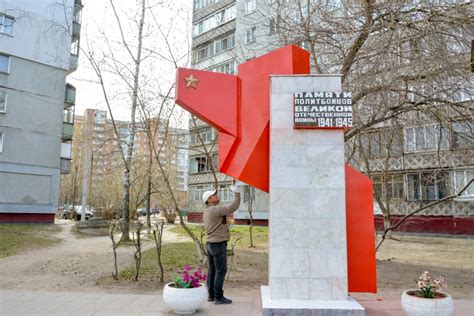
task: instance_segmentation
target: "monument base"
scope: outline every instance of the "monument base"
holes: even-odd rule
[[[355,300],[351,298],[345,301],[317,300],[306,300],[286,299],[272,300],[270,297],[270,286],[261,286],[261,299],[263,314],[263,316],[281,316],[285,315],[294,316],[307,315],[316,316],[329,316],[333,315],[342,316],[348,315],[355,316],[365,316],[365,308]]]

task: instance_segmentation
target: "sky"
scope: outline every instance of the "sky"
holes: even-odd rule
[[[95,60],[105,62],[104,71],[104,77],[106,89],[111,101],[114,117],[121,120],[130,120],[130,90],[125,81],[121,79],[118,73],[125,74],[126,70],[119,71],[113,69],[112,56],[118,61],[117,65],[123,65],[129,69],[133,69],[132,59],[121,43],[121,34],[109,0],[82,0],[84,6],[82,14],[79,68],[68,77],[67,81],[76,87],[76,100],[75,115],[82,115],[86,109],[98,109],[107,110],[101,86],[97,81],[97,77],[87,57],[91,52]],[[152,7],[145,16],[144,56],[147,56],[141,67],[142,80],[140,87],[148,97],[152,97],[166,92],[175,79],[175,66],[170,60],[172,56],[179,59],[177,63],[180,67],[188,66],[190,46],[190,35],[192,16],[192,1],[186,0],[179,0],[175,1],[165,0],[146,0],[148,5]],[[137,1],[129,0],[113,0],[119,16],[125,38],[131,45],[131,49],[136,48],[137,43],[136,36],[137,32],[136,15],[138,7]],[[180,109],[175,109],[177,121],[187,121],[187,115]],[[170,43],[168,47],[164,38]]]

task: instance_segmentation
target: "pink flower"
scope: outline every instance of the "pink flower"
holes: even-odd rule
[[[201,286],[200,285],[200,281],[205,281],[207,278],[207,274],[203,273],[201,268],[199,268],[193,271],[192,265],[186,264],[180,272],[180,277],[177,278],[176,284],[181,287],[192,287],[192,288]]]

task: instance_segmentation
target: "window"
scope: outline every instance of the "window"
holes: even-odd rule
[[[65,87],[65,102],[71,104],[75,104],[76,96],[76,88],[72,85],[67,83]],[[96,112],[95,115],[96,118],[99,113]]]
[[[298,45],[302,48],[306,50],[310,51],[311,49],[310,45],[308,41],[303,41],[298,44]]]
[[[420,173],[407,174],[407,199],[410,201],[433,201],[441,199],[447,195],[446,176],[443,172],[422,172]]]
[[[459,170],[453,171],[453,184],[454,194],[458,193],[461,189],[465,187],[470,180],[474,178],[474,169],[470,170]],[[474,195],[474,184],[470,183],[472,184],[464,191],[462,195]]]
[[[462,148],[470,148],[474,147],[474,124],[470,122],[458,122],[453,124],[452,142],[453,148],[457,149]]]
[[[194,3],[194,11],[200,10],[201,9],[206,6],[214,3],[220,1],[218,0],[195,0]]]
[[[245,3],[246,4],[245,11],[246,14],[252,13],[256,8],[256,0],[246,0]]]
[[[219,184],[218,195],[221,201],[231,201],[232,199],[232,195],[230,189],[229,190],[230,184],[221,184],[220,186]]]
[[[0,153],[4,152],[3,151],[4,134],[3,132],[0,132]]]
[[[208,160],[207,162],[207,157],[203,156],[198,156],[200,157],[195,157],[191,158],[190,165],[190,173],[203,173],[208,172],[211,170]]]
[[[381,198],[383,197],[382,181],[382,177],[379,175],[374,175],[372,176],[373,186],[374,196],[377,196]]]
[[[72,36],[71,49],[71,54],[74,55],[78,56],[79,54],[79,39],[80,38]]]
[[[403,65],[401,64],[406,64],[410,62],[409,56],[410,50],[410,43],[405,41],[404,43],[403,41],[397,49],[397,58],[398,64]]]
[[[255,201],[255,188],[251,186],[245,186],[244,191],[243,201],[244,203],[248,203],[249,200]],[[249,188],[247,191],[247,187]]]
[[[277,23],[275,18],[273,18],[269,20],[269,34],[272,35],[277,33]]]
[[[382,157],[387,157],[388,152],[391,157],[398,157],[402,155],[402,137],[401,130],[393,129],[384,129],[370,132],[362,136],[362,140],[363,148],[368,151],[369,156],[373,158]]]
[[[430,150],[435,150],[439,148],[444,149],[448,149],[448,133],[444,129],[440,129],[438,125],[428,125],[430,126],[425,126],[409,128],[405,128],[405,150],[408,152]]]
[[[190,199],[193,201],[197,202],[201,202],[202,200],[202,195],[205,191],[212,190],[211,185],[198,185],[196,186],[190,186]]]
[[[211,43],[202,48],[198,49],[196,53],[195,54],[195,58],[196,62],[199,62],[211,57],[214,55],[213,49],[214,47],[214,43]]]
[[[9,73],[9,68],[10,60],[9,56],[1,54],[0,55],[0,72],[7,73]]]
[[[233,6],[229,7],[214,14],[200,21],[193,25],[193,37],[200,35],[217,27],[233,19],[235,19],[236,15],[236,8],[234,4]]]
[[[2,91],[0,91],[0,113],[5,113],[6,111],[7,96],[6,92]]]
[[[469,45],[464,44],[464,39],[469,37],[469,35],[464,33],[462,30],[458,29],[452,29],[449,34],[446,35],[446,39],[448,54],[451,55],[457,55],[465,53],[467,53],[469,49]]]
[[[12,35],[13,33],[13,28],[14,18],[12,17],[7,16],[3,14],[0,14],[0,33],[2,33]]]
[[[230,61],[232,62],[228,62],[209,69],[211,71],[224,73],[231,74],[235,74],[236,72],[236,62],[234,61]]]
[[[322,0],[323,4],[324,5],[332,7],[340,7],[341,5],[341,0],[325,0],[323,2]]]
[[[373,183],[374,193],[379,197],[383,199],[387,198],[392,199],[400,199],[404,198],[404,180],[402,174],[388,174],[386,175],[375,175],[372,177]]]
[[[76,3],[74,6],[73,17],[73,21],[77,23],[81,24],[82,18],[82,10],[83,6],[80,4]]]
[[[387,182],[387,196],[391,198],[397,199],[401,199],[404,198],[404,180],[403,175],[399,174],[397,174],[392,175],[388,175],[389,178]]]
[[[235,47],[235,37],[233,33],[232,35],[222,38],[216,40],[207,44],[207,45],[203,47],[198,49],[195,53],[194,57],[196,62],[200,62],[206,59],[214,56],[222,52]]]
[[[74,122],[74,108],[69,108],[64,110],[63,111],[63,122],[69,123],[73,124]]]
[[[247,44],[252,42],[255,41],[255,36],[256,28],[255,26],[251,28],[246,30],[246,32],[245,43]]]
[[[213,133],[211,128],[205,128],[201,130],[200,129],[199,133],[204,144],[207,144],[212,142],[215,138],[213,137]],[[199,135],[196,133],[195,133],[191,135],[191,145],[201,145],[201,140],[199,139]]]
[[[215,49],[214,47],[215,54],[217,54],[224,51],[235,47],[235,35],[233,34],[229,36],[215,41],[214,43]]]

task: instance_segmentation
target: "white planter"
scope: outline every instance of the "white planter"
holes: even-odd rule
[[[191,314],[195,312],[206,300],[207,296],[207,287],[203,284],[197,288],[178,288],[171,286],[175,283],[169,283],[165,285],[163,292],[163,297],[164,301],[175,313],[180,314]]]
[[[403,309],[408,316],[448,316],[452,315],[453,311],[453,301],[450,295],[446,293],[438,292],[446,296],[442,298],[433,298],[433,299],[418,297],[413,295],[409,295],[408,292],[417,291],[419,290],[407,290],[402,293],[401,300],[401,304]]]

